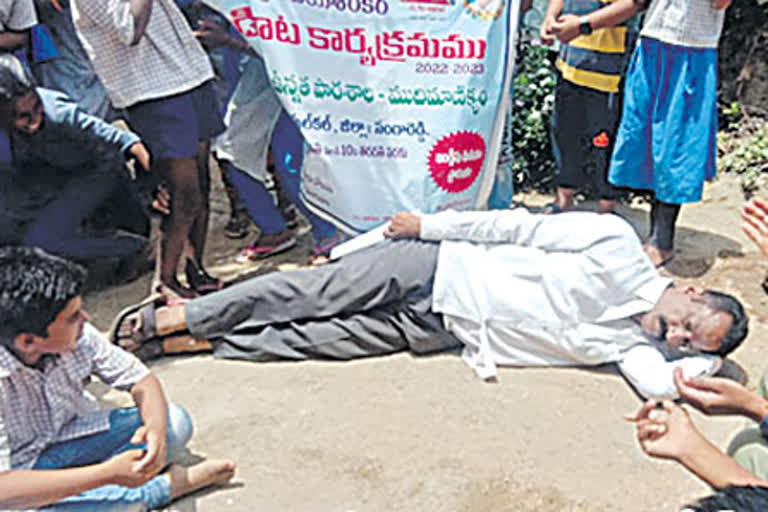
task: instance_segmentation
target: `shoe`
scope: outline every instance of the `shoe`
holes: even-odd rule
[[[227,238],[234,239],[241,239],[247,236],[250,232],[250,226],[251,222],[247,213],[242,211],[232,213],[224,229],[224,233]]]
[[[263,259],[285,251],[295,246],[297,242],[295,236],[291,233],[286,231],[278,235],[274,235],[262,236],[243,250],[236,258],[236,262],[241,263]]]
[[[206,294],[218,291],[225,287],[224,282],[210,275],[201,267],[197,263],[190,259],[187,259],[185,267],[185,273],[188,285],[196,292],[200,294]]]

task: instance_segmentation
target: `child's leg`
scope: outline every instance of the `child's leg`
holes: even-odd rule
[[[120,236],[105,238],[83,237],[78,232],[84,219],[99,207],[111,194],[118,182],[118,176],[114,175],[114,170],[107,165],[90,171],[87,175],[73,177],[59,191],[51,202],[37,213],[36,217],[28,226],[22,236],[21,244],[40,247],[60,256],[82,260],[110,257],[124,258],[137,254],[142,248],[145,242],[140,236]]]
[[[109,430],[84,437],[50,445],[40,456],[36,462],[34,469],[52,469],[81,466],[101,462],[115,455],[138,446],[130,444],[131,437],[143,423],[137,408],[113,409],[109,417]],[[169,404],[167,426],[167,461],[171,462],[177,459],[191,437],[193,428],[189,415],[185,409],[175,404]]]
[[[134,433],[143,423],[136,408],[111,410],[109,419],[110,423],[109,430],[85,437],[55,444],[46,449],[36,462],[34,469],[58,469],[99,463],[129,449],[138,448],[129,442]],[[166,473],[157,476],[141,486],[132,488],[115,485],[109,485],[93,489],[65,499],[44,509],[59,512],[137,511],[157,508],[166,504],[175,496],[170,475]],[[169,462],[178,458],[192,435],[192,422],[185,408],[169,403],[167,427],[167,458]]]

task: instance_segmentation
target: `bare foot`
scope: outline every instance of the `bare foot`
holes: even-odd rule
[[[653,245],[645,244],[643,248],[646,254],[649,258],[654,266],[658,268],[664,265],[670,261],[674,256],[674,250],[663,250]]]
[[[172,498],[175,499],[195,491],[211,485],[221,485],[231,480],[235,473],[236,467],[235,463],[229,460],[217,459],[203,461],[195,465],[188,467],[181,466],[177,464],[171,465],[168,471],[172,493]]]

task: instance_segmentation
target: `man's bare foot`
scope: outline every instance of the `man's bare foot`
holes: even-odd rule
[[[181,466],[177,464],[171,465],[168,471],[172,493],[172,499],[176,499],[187,494],[211,485],[221,485],[226,483],[233,478],[236,468],[234,461],[219,459],[213,459],[204,461],[195,465],[188,467]]]
[[[663,250],[653,245],[649,244],[644,244],[643,248],[646,254],[649,258],[654,266],[658,268],[664,265],[674,258],[674,250]]]

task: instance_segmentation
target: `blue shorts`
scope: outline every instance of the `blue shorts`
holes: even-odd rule
[[[188,158],[197,156],[199,142],[210,139],[223,132],[225,128],[218,106],[218,100],[211,80],[189,91],[175,95],[141,102],[126,108],[129,127],[139,135],[155,160]]]
[[[717,122],[716,100],[717,78],[717,50],[713,48],[690,48],[668,44],[642,36],[632,57],[626,80],[623,112],[610,165],[609,180],[613,185],[653,191],[657,200],[667,203],[676,204],[700,201],[702,194],[704,181],[713,178],[716,172],[716,144]]]

